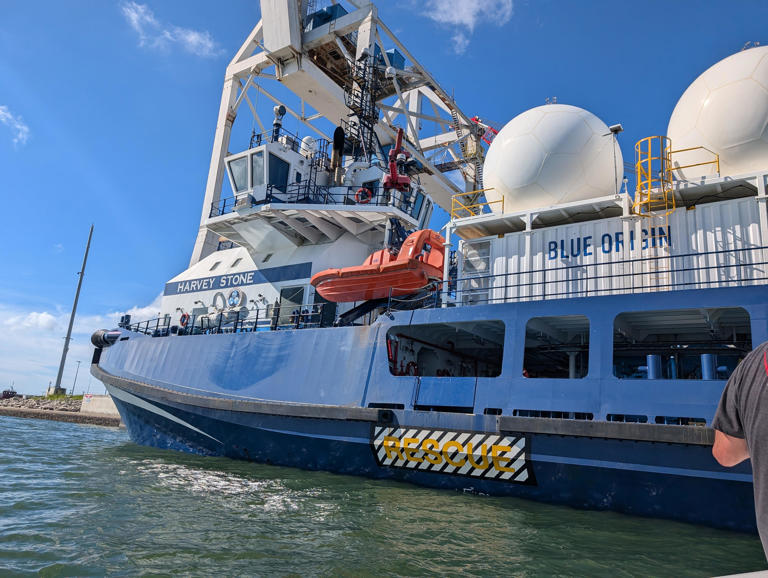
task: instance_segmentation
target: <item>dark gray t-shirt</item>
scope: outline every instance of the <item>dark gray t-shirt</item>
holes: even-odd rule
[[[753,470],[755,505],[758,528],[766,556],[768,557],[768,341],[755,348],[737,367],[728,381],[723,393],[712,424],[714,428],[730,436],[746,439]]]

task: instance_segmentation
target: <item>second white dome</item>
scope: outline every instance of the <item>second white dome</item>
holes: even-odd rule
[[[673,151],[705,146],[709,151],[700,149],[672,155],[673,165],[682,167],[713,161],[715,153],[719,155],[721,175],[734,175],[768,168],[768,46],[761,46],[734,54],[716,63],[699,76],[682,95],[671,116],[667,132]],[[716,173],[715,164],[703,164],[676,171],[677,178],[692,179]]]

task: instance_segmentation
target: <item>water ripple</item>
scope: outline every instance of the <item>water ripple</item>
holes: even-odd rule
[[[472,575],[547,576],[555,575],[666,576],[700,576],[750,571],[766,568],[757,537],[670,522],[630,517],[606,512],[587,512],[523,501],[435,491],[402,484],[238,462],[149,449],[131,444],[124,431],[79,425],[0,417],[3,442],[0,452],[0,565],[1,573],[38,573],[42,576],[167,574],[206,575]]]

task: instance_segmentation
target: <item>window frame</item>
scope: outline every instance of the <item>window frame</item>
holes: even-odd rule
[[[591,334],[593,325],[592,320],[588,315],[581,313],[576,314],[554,315],[538,315],[527,317],[523,330],[524,337],[522,341],[522,366],[521,375],[526,379],[542,380],[551,379],[578,381],[590,378],[590,364],[591,350],[593,342]],[[526,343],[529,325],[533,320],[545,320],[554,318],[580,318],[586,320],[586,328],[584,333],[587,337],[587,342],[582,346],[586,348],[582,353],[586,355],[584,362],[584,374],[573,378],[567,375],[563,376],[533,376],[527,375],[526,361],[528,348]]]

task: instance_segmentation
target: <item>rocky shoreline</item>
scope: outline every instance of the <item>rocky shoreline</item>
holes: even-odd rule
[[[41,397],[24,399],[20,397],[0,400],[0,416],[41,419],[46,420],[95,425],[117,427],[121,426],[121,418],[117,415],[112,415],[88,413],[81,413],[82,398],[62,398],[50,399]]]
[[[82,402],[82,398],[61,398],[51,399],[40,397],[29,398],[25,399],[21,397],[15,397],[8,399],[0,400],[0,408],[13,408],[50,411],[79,412],[81,408]]]

